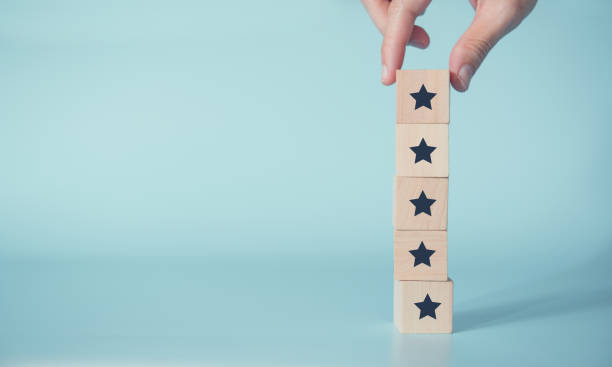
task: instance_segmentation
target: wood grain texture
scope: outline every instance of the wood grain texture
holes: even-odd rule
[[[453,285],[452,279],[444,281],[410,281],[394,280],[394,324],[401,333],[452,333]],[[429,316],[420,318],[421,312],[415,303],[423,302],[428,294],[431,301],[441,303],[435,310],[435,319]]]
[[[448,178],[417,178],[411,177],[395,176],[393,207],[393,225],[396,230],[446,230],[447,226],[448,184]],[[415,207],[410,200],[417,199],[420,195],[423,191],[427,197],[436,200],[430,207],[431,215],[423,213],[415,215]]]
[[[449,123],[449,70],[398,70],[396,73],[397,86],[396,87],[396,120],[398,124],[415,123]],[[409,94],[418,92],[423,84],[428,92],[437,93],[431,100],[431,109],[424,107],[416,108],[416,100]]]
[[[394,231],[394,278],[397,280],[432,280],[443,281],[447,279],[447,231]],[[415,266],[415,257],[409,252],[412,250],[417,250],[422,242],[427,249],[435,251],[429,258],[430,265],[420,263]]]
[[[396,174],[399,176],[422,177],[449,177],[449,130],[447,124],[398,124],[396,127]],[[415,163],[417,155],[411,148],[419,146],[423,139],[427,145],[436,148],[430,153],[431,162],[422,159]]]

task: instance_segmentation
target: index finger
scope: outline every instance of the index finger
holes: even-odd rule
[[[414,24],[416,17],[424,12],[431,0],[395,0],[390,3],[388,10],[388,18],[381,51],[383,68],[382,79],[383,84],[390,85],[395,82],[395,71],[401,68],[404,58],[406,45],[410,39],[414,28]]]

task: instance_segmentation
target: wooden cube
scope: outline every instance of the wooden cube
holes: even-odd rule
[[[396,89],[396,120],[398,124],[415,123],[449,123],[449,70],[398,70],[396,73],[397,84]]]
[[[393,225],[396,230],[446,230],[447,226],[448,179],[449,178],[416,178],[412,177],[396,176],[395,179],[393,205]]]
[[[394,236],[394,278],[397,280],[434,280],[443,281],[447,279],[447,231],[395,231]]]
[[[444,281],[412,281],[394,280],[394,324],[401,333],[452,333],[452,317],[453,283],[451,279]]]
[[[447,124],[403,124],[401,125],[396,125],[396,174],[400,176],[423,177],[448,177],[449,173],[449,138],[448,134],[449,130]]]

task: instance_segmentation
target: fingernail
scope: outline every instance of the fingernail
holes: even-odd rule
[[[388,79],[389,77],[389,73],[388,69],[386,65],[383,65],[382,72],[382,80],[384,81]]]
[[[474,74],[474,69],[471,65],[467,64],[464,64],[460,69],[458,74],[458,78],[461,84],[462,84],[463,90],[467,90],[469,86],[471,79]]]

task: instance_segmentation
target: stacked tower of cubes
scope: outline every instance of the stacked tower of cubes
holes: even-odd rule
[[[452,302],[453,282],[447,276],[447,220],[449,157],[449,70],[398,70],[397,74],[396,127],[396,173],[394,185],[393,214],[394,238],[394,323],[401,333],[452,333]]]

